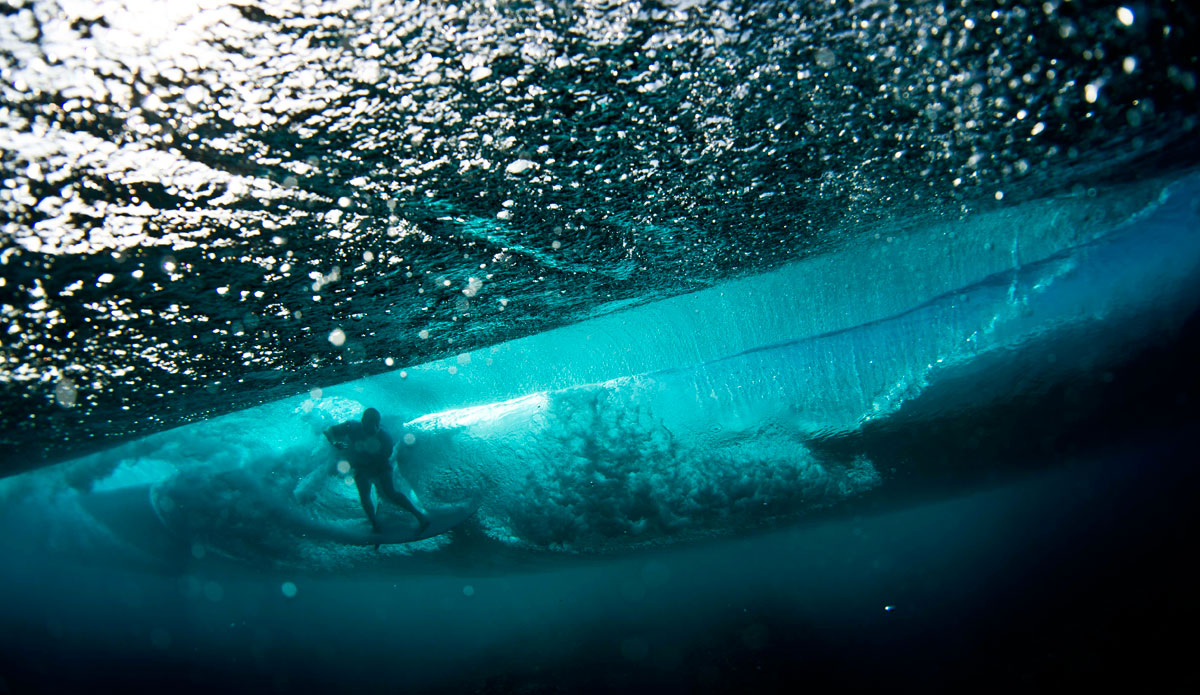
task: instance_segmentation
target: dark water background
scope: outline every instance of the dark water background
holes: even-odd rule
[[[1014,686],[1040,690],[1109,684],[1180,693],[1196,686],[1189,632],[1197,616],[1195,574],[1187,552],[1195,525],[1195,479],[1180,441],[1151,441],[1021,484],[914,509],[841,521],[704,548],[528,574],[308,578],[222,575],[148,576],[10,556],[4,564],[3,680],[11,692],[107,692],[151,688],[256,692],[471,692],[516,693],[733,691],[792,692],[799,687],[1000,691]],[[284,598],[279,586],[292,579],[299,589],[294,599]]]

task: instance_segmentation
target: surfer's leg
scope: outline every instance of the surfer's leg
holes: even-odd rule
[[[371,496],[371,491],[372,479],[366,476],[355,476],[355,482],[363,509],[372,527],[375,531],[379,531],[379,526],[376,519],[376,511]]]
[[[402,494],[395,488],[390,469],[382,473],[376,480],[376,487],[380,495],[394,504],[412,513],[420,521],[422,530],[429,525],[429,519],[409,498]]]

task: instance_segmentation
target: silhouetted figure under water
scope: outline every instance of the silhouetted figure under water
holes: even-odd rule
[[[411,500],[395,489],[392,466],[390,458],[394,444],[392,439],[380,426],[380,412],[373,408],[368,408],[363,414],[360,421],[350,420],[328,428],[323,432],[326,439],[344,455],[352,470],[362,506],[375,532],[381,532],[371,494],[372,485],[376,488],[380,496],[415,515],[421,525],[419,531],[423,531],[429,524],[429,516]]]

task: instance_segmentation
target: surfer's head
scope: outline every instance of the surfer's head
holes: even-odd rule
[[[363,412],[361,421],[365,429],[370,432],[373,432],[379,428],[381,417],[379,411],[373,408],[368,408]]]

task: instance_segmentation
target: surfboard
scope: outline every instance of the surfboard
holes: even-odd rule
[[[446,533],[472,516],[478,507],[477,501],[463,504],[433,507],[426,510],[430,523],[424,530],[420,529],[416,518],[408,515],[402,518],[392,518],[381,521],[381,531],[377,533],[371,530],[368,523],[364,521],[353,528],[341,529],[336,540],[341,543],[357,545],[398,544],[420,541]]]
[[[470,518],[479,507],[480,497],[459,503],[426,507],[431,524],[422,530],[415,516],[397,510],[381,515],[381,532],[375,533],[359,510],[351,518],[328,518],[314,512],[313,508],[296,500],[285,492],[263,486],[256,477],[239,470],[198,477],[164,491],[153,485],[143,485],[80,495],[81,507],[101,524],[127,541],[150,552],[165,552],[182,541],[189,543],[199,536],[215,549],[220,549],[226,530],[237,543],[246,543],[247,529],[260,528],[265,535],[292,534],[299,539],[365,546],[416,542],[444,534]]]

